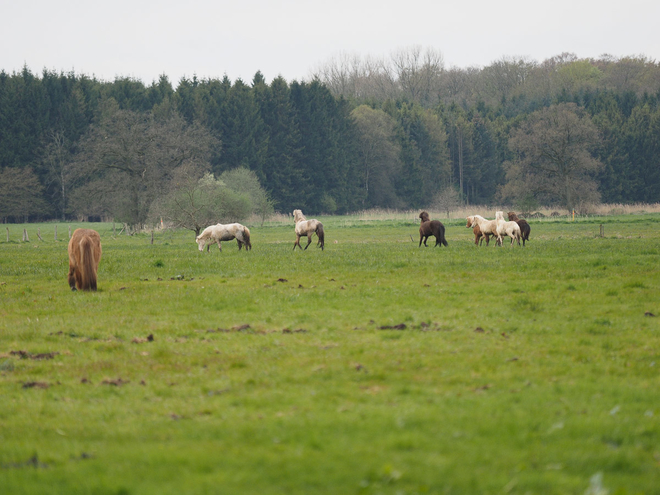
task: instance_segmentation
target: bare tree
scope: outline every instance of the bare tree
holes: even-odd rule
[[[26,221],[29,215],[41,213],[46,209],[46,204],[42,196],[43,188],[36,175],[31,168],[22,168],[6,167],[0,170],[0,218],[14,217]]]
[[[163,120],[157,119],[150,113],[139,113],[120,109],[111,101],[106,107],[98,125],[93,126],[81,144],[81,151],[75,158],[74,163],[78,171],[93,180],[99,180],[106,188],[106,194],[111,194],[115,201],[113,211],[116,216],[132,225],[140,225],[145,221],[151,202],[164,192],[168,181],[174,169],[189,161],[208,161],[215,142],[207,130],[196,124],[188,125],[183,118],[175,114]]]
[[[599,197],[595,175],[602,167],[601,163],[593,157],[592,153],[599,142],[599,135],[597,129],[585,112],[572,103],[563,103],[532,113],[520,128],[512,130],[509,140],[509,146],[516,154],[516,159],[505,164],[507,182],[501,191],[503,198],[521,199],[532,193],[537,200],[559,203],[571,210],[581,203],[597,201]]]

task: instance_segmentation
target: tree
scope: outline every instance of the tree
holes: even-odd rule
[[[45,202],[42,197],[42,193],[43,187],[34,173],[31,168],[22,168],[6,167],[0,171],[0,217],[6,221],[7,217],[12,217],[27,221],[27,217],[33,214],[42,213],[46,206]]]
[[[230,190],[245,196],[249,198],[251,213],[259,215],[263,223],[268,216],[274,212],[274,204],[269,195],[261,185],[259,180],[255,172],[243,167],[239,167],[230,171],[225,171],[220,175],[219,180]]]
[[[189,161],[208,162],[213,148],[216,142],[205,129],[195,123],[188,125],[182,117],[173,115],[163,120],[157,119],[150,113],[139,113],[128,110],[120,110],[111,99],[106,106],[98,125],[92,127],[81,143],[81,152],[75,157],[75,164],[79,172],[105,186],[105,193],[113,198],[112,211],[117,218],[135,226],[144,223],[152,202],[162,193],[174,169]]]
[[[597,129],[587,114],[573,103],[563,103],[532,113],[519,128],[512,130],[509,141],[509,146],[516,154],[516,158],[505,165],[507,182],[501,191],[504,198],[522,198],[531,193],[539,200],[558,203],[570,210],[582,204],[598,201],[599,197],[595,175],[602,167],[601,163],[593,157],[592,153],[600,141]]]
[[[357,127],[358,135],[358,151],[361,163],[361,175],[363,192],[362,197],[363,207],[398,207],[398,201],[394,185],[392,181],[399,172],[401,147],[396,141],[395,129],[395,121],[387,114],[381,110],[375,110],[366,105],[362,105],[353,110],[352,115]]]

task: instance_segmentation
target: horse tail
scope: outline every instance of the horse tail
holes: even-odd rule
[[[448,246],[448,244],[445,237],[445,229],[444,225],[441,224],[440,235],[441,233],[441,238],[440,240],[442,244],[446,247]]]
[[[97,291],[97,275],[94,260],[94,246],[91,238],[85,235],[79,243],[80,262],[81,286],[81,290],[88,290]]]
[[[250,232],[248,228],[244,226],[243,238],[244,236],[244,243],[247,251],[249,249],[251,250],[252,247],[250,239]]]
[[[317,224],[316,231],[315,231],[318,237],[318,243],[316,244],[320,245],[321,249],[324,250],[324,231],[322,223],[318,222]]]

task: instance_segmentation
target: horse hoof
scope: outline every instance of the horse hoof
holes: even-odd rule
[[[71,287],[71,291],[77,291],[77,288],[75,287]]]

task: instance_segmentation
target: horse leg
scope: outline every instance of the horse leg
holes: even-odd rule
[[[295,252],[296,244],[302,251],[302,247],[300,245],[300,235],[297,234],[296,237],[297,237],[295,243],[294,241],[294,245],[293,249]]]
[[[422,233],[420,233],[420,239],[418,247],[421,247],[422,242],[423,238],[424,237]]]
[[[305,248],[304,249],[306,250],[308,248],[312,241],[312,235],[310,232],[307,236],[308,238],[308,242]]]
[[[219,248],[220,252],[222,252],[222,249],[220,240],[219,239],[216,241]]]

